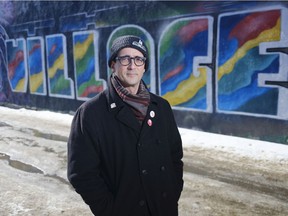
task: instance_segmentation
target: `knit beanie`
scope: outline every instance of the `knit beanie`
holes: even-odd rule
[[[117,56],[119,51],[124,48],[128,47],[136,49],[141,52],[146,59],[145,64],[145,70],[147,70],[148,66],[148,50],[142,39],[136,36],[132,35],[125,35],[127,36],[122,36],[115,39],[112,44],[110,51],[110,57],[108,62],[108,66],[111,67],[112,61],[115,61],[115,59]]]

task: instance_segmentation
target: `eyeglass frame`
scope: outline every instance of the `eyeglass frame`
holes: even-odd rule
[[[124,56],[118,56],[114,59],[117,60],[118,60],[122,66],[127,66],[131,64],[132,62],[132,58],[134,63],[134,64],[139,67],[144,65],[146,61],[146,57],[142,57],[138,56],[133,57],[126,55]],[[121,63],[123,62],[120,61],[124,58],[128,58],[128,64],[125,65]],[[135,63],[135,61],[137,57],[139,61],[140,58],[143,62],[144,63],[140,65]]]

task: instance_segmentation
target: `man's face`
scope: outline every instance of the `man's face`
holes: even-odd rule
[[[120,80],[123,86],[129,90],[131,90],[136,94],[141,80],[145,71],[144,66],[145,68],[145,63],[141,66],[139,66],[135,65],[134,59],[131,59],[131,63],[126,66],[124,66],[119,62],[121,61],[117,60],[111,64],[112,72],[114,72]],[[122,48],[118,53],[118,57],[122,57],[126,56],[134,58],[135,57],[144,57],[142,53],[136,49],[132,48]]]

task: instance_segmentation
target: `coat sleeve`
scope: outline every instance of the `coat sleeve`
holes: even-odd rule
[[[174,170],[176,179],[177,189],[177,197],[179,200],[182,191],[184,182],[183,179],[183,163],[182,159],[183,157],[183,153],[182,140],[174,117],[172,109],[170,105],[168,105],[169,115],[168,119],[169,121],[168,128],[171,144],[171,157],[173,161]]]
[[[100,167],[100,159],[97,148],[97,134],[92,133],[91,124],[89,128],[89,120],[87,119],[83,108],[79,108],[76,113],[73,119],[71,127],[70,135],[68,141],[68,169],[67,173],[69,181],[75,189],[77,193],[79,193],[86,204],[88,204],[90,208],[94,215],[102,215],[108,216],[112,208],[113,202],[113,197],[112,193],[108,190],[107,186],[101,176]]]

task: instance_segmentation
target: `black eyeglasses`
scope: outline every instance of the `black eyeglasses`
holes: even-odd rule
[[[146,58],[145,57],[141,57],[137,56],[136,57],[124,56],[121,56],[114,58],[119,61],[121,65],[126,66],[130,64],[131,64],[133,58],[134,62],[134,63],[136,66],[140,66],[144,65],[144,64],[146,60]]]

